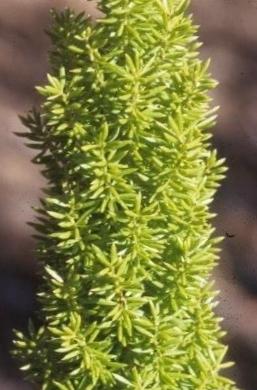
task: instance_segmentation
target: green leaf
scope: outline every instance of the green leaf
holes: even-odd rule
[[[64,282],[60,275],[54,270],[48,266],[46,266],[45,269],[48,274],[55,280],[60,283],[63,284]]]
[[[123,384],[127,385],[131,387],[132,385],[132,383],[130,382],[124,377],[116,373],[113,373],[113,377],[119,382]]]
[[[62,214],[54,211],[51,211],[47,210],[47,214],[51,216],[56,219],[62,219],[66,216]]]

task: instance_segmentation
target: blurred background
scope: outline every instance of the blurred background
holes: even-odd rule
[[[218,123],[214,130],[214,142],[221,155],[226,157],[229,170],[227,177],[216,197],[214,208],[218,215],[216,222],[218,233],[226,237],[223,243],[220,265],[214,272],[217,287],[220,291],[218,313],[224,318],[223,327],[228,333],[225,340],[230,346],[230,358],[236,362],[236,366],[228,374],[235,379],[241,390],[257,390],[257,384],[257,114],[257,0],[192,0],[192,10],[196,24],[200,25],[199,35],[203,45],[201,52],[203,58],[212,57],[211,69],[213,76],[221,82],[214,94],[215,103],[221,106]],[[96,17],[95,3],[82,0],[65,1],[59,0],[1,0],[0,5],[0,105],[1,131],[0,154],[0,212],[1,218],[0,241],[0,390],[24,390],[32,388],[22,381],[16,366],[9,354],[13,327],[23,329],[36,308],[35,295],[37,284],[37,264],[34,254],[35,243],[30,236],[32,232],[26,222],[33,219],[32,205],[36,206],[44,183],[37,167],[30,162],[33,154],[13,132],[23,130],[17,115],[26,113],[32,106],[40,103],[33,86],[43,83],[48,69],[47,56],[50,42],[44,32],[49,26],[49,8],[54,7],[61,9],[67,6],[86,11]]]

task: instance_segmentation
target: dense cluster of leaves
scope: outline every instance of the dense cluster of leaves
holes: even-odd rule
[[[210,221],[214,216],[208,209],[226,169],[211,147],[209,129],[215,122],[215,109],[211,109],[207,92],[216,85],[208,73],[208,63],[198,60],[197,30],[186,11],[188,0],[102,0],[98,6],[105,16],[94,24],[86,17],[67,10],[61,14],[53,13],[54,25],[50,34],[54,48],[51,54],[52,71],[47,85],[37,89],[44,98],[41,112],[31,111],[23,121],[29,131],[23,135],[30,140],[29,146],[39,150],[33,162],[44,165],[43,175],[48,179],[48,186],[34,226],[39,240],[37,257],[44,266],[43,279],[39,295],[42,308],[39,315],[43,326],[36,330],[30,322],[28,335],[16,332],[15,351],[29,380],[40,385],[43,390],[111,390],[230,390],[235,389],[234,383],[221,375],[219,371],[231,364],[222,362],[227,350],[219,341],[224,334],[213,311],[215,293],[208,278],[218,258],[216,245],[221,239],[213,237],[213,228]]]

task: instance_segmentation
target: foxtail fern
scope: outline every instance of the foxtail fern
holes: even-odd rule
[[[209,276],[217,262],[219,238],[213,236],[211,220],[214,216],[209,207],[225,171],[222,161],[211,146],[209,128],[214,126],[216,115],[207,92],[217,84],[209,75],[208,63],[198,59],[197,29],[187,12],[188,0],[100,0],[98,6],[105,16],[93,24],[89,17],[66,10],[60,14],[53,12],[54,23],[50,34],[54,47],[50,55],[51,69],[47,85],[37,89],[44,99],[40,112],[33,110],[22,120],[29,132],[20,134],[30,140],[29,146],[39,150],[33,161],[44,166],[42,173],[48,182],[34,226],[38,240],[37,258],[42,266],[42,281],[38,295],[41,306],[38,315],[40,326],[30,325],[27,333],[16,332],[15,353],[28,379],[44,390],[123,390],[236,390],[234,383],[222,375],[221,370],[231,364],[223,362],[227,349],[220,341],[224,334],[213,311],[216,302]]]

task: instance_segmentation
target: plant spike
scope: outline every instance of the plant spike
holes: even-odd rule
[[[214,237],[211,220],[214,216],[209,207],[226,169],[211,146],[209,129],[215,124],[216,108],[211,108],[208,91],[217,85],[208,72],[209,63],[198,59],[197,29],[187,12],[189,0],[124,0],[101,0],[98,7],[106,15],[95,24],[83,14],[76,15],[68,9],[59,14],[53,11],[53,27],[50,34],[54,46],[50,56],[52,68],[47,85],[36,88],[44,98],[40,113],[33,109],[23,121],[29,132],[19,134],[29,139],[29,146],[39,150],[33,161],[44,166],[42,173],[49,183],[33,226],[38,240],[37,257],[42,265],[42,281],[38,296],[41,306],[38,316],[41,324],[38,330],[31,321],[27,333],[16,332],[14,354],[21,362],[26,378],[46,390],[123,390],[236,390],[235,384],[219,372],[232,364],[223,362],[227,349],[219,340],[225,335],[213,310],[216,303],[210,275],[218,259],[218,238]]]

